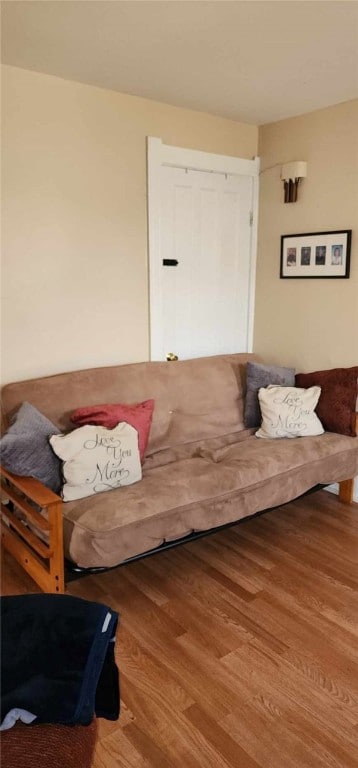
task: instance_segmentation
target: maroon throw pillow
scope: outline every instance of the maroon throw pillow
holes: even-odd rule
[[[138,433],[138,445],[142,464],[144,462],[146,449],[148,442],[154,407],[154,400],[150,399],[140,403],[131,405],[123,404],[107,404],[77,408],[71,415],[71,421],[78,426],[82,426],[88,424],[104,426],[110,429],[114,428],[119,422],[126,422],[135,428]]]
[[[350,368],[339,368],[295,375],[296,386],[306,388],[316,385],[321,386],[321,394],[316,408],[316,412],[323,425],[325,430],[351,436],[356,434],[354,427],[353,416],[356,409],[358,366]]]

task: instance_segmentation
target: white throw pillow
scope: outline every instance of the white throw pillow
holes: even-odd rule
[[[271,385],[266,388],[260,388],[258,395],[262,417],[261,428],[255,433],[258,438],[290,438],[319,435],[324,432],[323,426],[314,411],[320,397],[321,387],[315,385],[309,388],[287,387]]]
[[[136,429],[125,422],[121,422],[111,430],[101,426],[86,425],[77,429],[66,435],[55,435],[50,438],[50,443],[57,456],[63,460],[63,473],[65,481],[62,490],[63,501],[70,501],[86,497],[94,494],[134,483],[140,480],[142,476],[140,457],[138,446],[138,434]]]

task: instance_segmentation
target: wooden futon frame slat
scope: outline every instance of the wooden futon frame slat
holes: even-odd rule
[[[16,476],[0,467],[2,492],[1,517],[1,536],[3,545],[23,567],[44,592],[55,593],[64,593],[65,588],[64,579],[64,564],[62,499],[34,478]]]

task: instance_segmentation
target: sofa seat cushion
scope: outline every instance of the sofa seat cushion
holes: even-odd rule
[[[288,440],[272,440],[258,441],[256,437],[216,450],[202,450],[201,455],[144,471],[142,481],[138,484],[66,504],[64,511],[65,547],[67,556],[82,567],[113,566],[128,558],[161,545],[164,541],[183,536],[195,530],[204,530],[238,520],[261,510],[284,503],[319,483],[327,484],[348,479],[358,473],[358,439],[329,433],[315,437],[295,438]]]

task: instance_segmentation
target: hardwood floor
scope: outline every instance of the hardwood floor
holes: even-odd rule
[[[119,722],[99,721],[99,735],[94,768],[351,768],[358,765],[358,567],[358,505],[342,505],[337,498],[323,490],[222,532],[118,569],[70,583],[67,590],[71,594],[108,603],[122,614],[116,647],[121,677],[122,710]],[[8,594],[38,590],[10,557],[5,554],[2,592]]]

